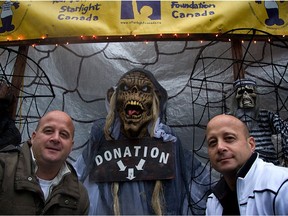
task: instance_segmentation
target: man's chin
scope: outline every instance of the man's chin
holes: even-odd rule
[[[51,152],[50,150],[50,152],[46,154],[44,159],[47,161],[52,162],[56,162],[60,160],[61,156],[59,152]]]
[[[226,165],[224,166],[220,166],[222,167],[218,169],[218,172],[222,173],[224,175],[235,175],[233,174],[237,173],[237,167],[235,166],[230,165]]]

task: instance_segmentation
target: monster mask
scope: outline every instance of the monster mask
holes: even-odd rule
[[[165,89],[158,83],[151,72],[141,69],[133,69],[122,76],[119,81],[116,88],[115,108],[117,115],[120,119],[121,125],[121,130],[124,135],[129,138],[140,138],[147,135],[149,132],[148,126],[154,125],[159,116],[163,111],[167,97],[167,93]],[[114,89],[110,89],[108,92],[108,95],[112,93],[112,90],[114,94]]]
[[[236,95],[235,97],[238,103],[238,107],[243,109],[254,108],[256,105],[256,96],[257,98],[256,89],[256,82],[252,80],[248,79],[241,79],[234,82],[234,87],[236,90]]]

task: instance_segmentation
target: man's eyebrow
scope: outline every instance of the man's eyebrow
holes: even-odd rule
[[[53,129],[53,127],[49,125],[45,125],[41,128],[44,130],[45,129]]]
[[[229,134],[237,134],[233,131],[227,131],[223,132],[224,135]]]
[[[211,140],[209,139],[215,138],[215,135],[211,134],[213,135],[208,135],[210,136],[206,135],[206,140]]]
[[[60,132],[64,132],[68,134],[70,136],[72,136],[73,132],[69,130],[65,129],[61,129]]]

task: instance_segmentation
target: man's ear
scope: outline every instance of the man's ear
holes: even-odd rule
[[[110,101],[112,96],[115,91],[116,90],[112,87],[108,89],[107,93],[106,97],[107,95],[107,99],[110,104]]]
[[[250,145],[252,152],[254,152],[256,147],[256,143],[254,137],[250,136],[248,139],[248,144]]]
[[[33,141],[36,135],[36,131],[33,131],[31,137],[30,141],[31,141],[32,144],[33,142]]]

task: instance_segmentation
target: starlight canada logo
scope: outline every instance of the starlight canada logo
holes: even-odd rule
[[[160,20],[161,18],[161,12],[160,1],[152,1],[134,0],[122,0],[121,3],[121,19],[137,19],[142,20],[146,19],[153,20]]]

